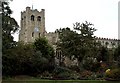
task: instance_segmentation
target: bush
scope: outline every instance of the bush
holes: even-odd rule
[[[97,72],[98,71],[100,67],[100,63],[95,59],[97,58],[91,57],[85,57],[83,60],[82,64],[84,69],[88,70],[89,71]]]
[[[64,79],[69,79],[70,75],[70,73],[68,72],[62,72],[58,74],[57,77],[57,78]]]
[[[105,76],[106,80],[120,80],[120,68],[116,68],[118,69],[113,69],[108,72],[106,72]]]
[[[70,75],[70,77],[68,78],[76,80],[80,78],[80,77],[79,73],[75,72],[71,72]]]
[[[26,44],[22,42],[18,42],[16,46],[16,47],[9,49],[6,50],[6,55],[5,53],[2,57],[3,63],[2,61],[3,65],[2,68],[3,72],[3,74],[2,72],[3,76],[9,76],[24,75],[29,75],[36,76],[40,73],[44,72],[45,71],[51,71],[51,73],[53,69],[54,71],[54,59],[53,54],[54,56],[53,52],[54,52],[53,48],[48,45],[46,45],[43,42],[39,41],[40,42],[36,42],[36,44],[39,43],[44,44],[43,47],[44,45],[44,48],[37,50],[35,50],[32,43],[28,44]],[[42,50],[48,50],[47,52],[43,52],[49,54],[47,55],[43,55]]]
[[[81,78],[79,79],[88,79],[92,74],[92,72],[87,70],[85,70],[81,72],[80,75]]]
[[[80,72],[80,67],[75,65],[76,66],[72,66],[68,68],[71,69],[73,71]]]
[[[69,79],[70,75],[70,70],[67,68],[58,66],[54,69],[54,72],[53,76],[54,74],[53,79]]]

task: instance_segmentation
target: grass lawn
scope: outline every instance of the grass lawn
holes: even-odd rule
[[[2,81],[2,83],[120,83],[120,81],[112,81],[98,80],[52,80],[42,79],[34,77],[26,76],[22,75],[24,76],[18,76],[10,78],[4,78]]]
[[[120,83],[120,81],[106,81],[92,80],[49,80],[35,79],[27,79],[25,80],[3,80],[2,83]]]

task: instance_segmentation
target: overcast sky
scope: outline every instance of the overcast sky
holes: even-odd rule
[[[87,21],[93,23],[95,28],[98,30],[95,33],[95,35],[99,37],[112,38],[118,38],[118,1],[120,0],[12,0],[14,1],[10,2],[10,6],[13,11],[12,17],[14,17],[17,21],[20,26],[21,11],[24,11],[28,5],[29,6],[32,7],[33,4],[33,9],[37,9],[40,11],[41,9],[45,9],[45,15],[46,31],[49,32],[53,32],[57,29],[67,27],[73,28],[73,23],[78,22],[83,22]],[[17,40],[17,36],[15,36],[15,40]]]

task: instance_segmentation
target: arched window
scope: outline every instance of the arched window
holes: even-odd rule
[[[32,32],[32,37],[34,37],[34,32]]]
[[[38,16],[37,19],[37,21],[41,21],[41,16]]]
[[[40,32],[39,34],[39,39],[40,37]]]
[[[34,15],[31,15],[31,20],[34,21]]]

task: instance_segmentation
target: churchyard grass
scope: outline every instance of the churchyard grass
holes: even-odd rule
[[[120,83],[120,81],[112,81],[98,80],[50,80],[36,79],[30,79],[28,80],[3,80],[2,83]]]

